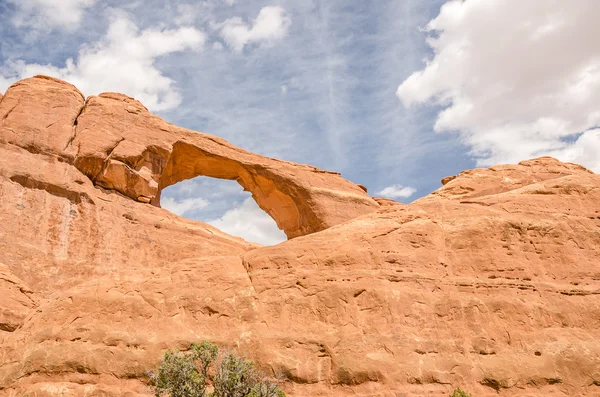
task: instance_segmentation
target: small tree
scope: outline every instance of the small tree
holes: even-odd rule
[[[471,397],[471,395],[466,393],[466,392],[462,390],[458,387],[454,390],[454,391],[452,395],[449,396],[452,397]]]
[[[172,397],[285,397],[285,393],[279,389],[278,384],[271,381],[259,373],[252,362],[242,359],[231,353],[224,354],[217,364],[216,360],[219,354],[217,346],[205,341],[200,344],[191,344],[189,352],[167,351],[157,371],[149,373],[154,389],[155,396],[160,397],[166,394]],[[211,380],[209,373],[212,365],[216,365],[216,375],[212,383],[214,390],[211,394],[206,392]]]
[[[214,384],[214,397],[244,397],[248,396],[254,387],[259,381],[259,377],[255,370],[253,363],[242,359],[228,352],[223,358],[218,366]]]
[[[164,358],[159,367],[157,372],[150,374],[154,387],[155,396],[158,397],[167,394],[173,397],[204,397],[207,385],[206,379],[201,376],[190,356],[181,352],[170,350],[165,353]]]
[[[208,371],[210,367],[215,361],[218,355],[218,348],[217,346],[206,341],[204,341],[200,344],[193,343],[191,346],[191,353],[192,359],[196,361],[199,365],[200,372],[205,382],[208,382]]]
[[[286,397],[285,393],[279,389],[279,383],[274,383],[264,379],[259,382],[255,384],[248,397]]]

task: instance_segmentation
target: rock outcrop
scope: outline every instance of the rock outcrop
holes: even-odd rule
[[[3,121],[0,139],[30,151],[54,155],[74,165],[96,185],[117,191],[137,201],[159,205],[161,189],[183,180],[201,176],[235,180],[251,193],[258,205],[270,215],[290,238],[312,233],[375,210],[378,206],[360,187],[340,177],[338,173],[264,157],[244,151],[219,138],[174,126],[153,115],[139,102],[122,94],[107,93],[85,99],[76,87],[56,79],[39,76],[18,82],[8,89],[0,107],[0,117]]]
[[[545,157],[520,163],[467,171],[446,180],[439,190],[408,205],[369,197],[362,188],[328,171],[253,155],[218,138],[175,127],[148,113],[141,103],[116,93],[85,99],[75,87],[51,78],[34,78],[15,83],[0,102],[0,396],[150,396],[144,371],[155,367],[165,348],[185,348],[192,342],[206,339],[249,356],[266,370],[286,376],[284,388],[289,396],[447,396],[456,385],[478,396],[600,396],[600,177],[580,166]],[[180,218],[160,208],[160,190],[169,185],[199,175],[238,180],[293,239],[273,247],[262,247],[228,235],[208,225]]]

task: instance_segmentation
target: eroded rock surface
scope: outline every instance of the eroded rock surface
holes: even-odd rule
[[[289,381],[283,386],[289,396],[446,396],[457,385],[477,396],[600,396],[600,177],[582,167],[547,158],[462,172],[435,192],[409,205],[368,197],[364,190],[335,174],[247,153],[217,138],[177,128],[148,113],[141,103],[116,93],[84,99],[75,88],[55,79],[33,78],[15,84],[0,103],[0,396],[150,396],[145,371],[155,367],[164,350],[206,339],[249,356],[268,371],[282,372]],[[158,204],[161,188],[198,174],[238,180],[294,239],[272,247],[263,247],[226,234],[206,224],[183,219],[145,201]]]
[[[36,300],[31,289],[25,285],[22,281],[13,274],[8,267],[0,263],[0,291],[2,291],[2,299],[0,305],[0,331],[5,331],[12,332],[21,326],[26,318],[37,304]]]

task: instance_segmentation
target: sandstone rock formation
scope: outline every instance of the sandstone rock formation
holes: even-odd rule
[[[240,149],[219,138],[176,127],[151,114],[140,102],[121,94],[107,93],[85,99],[76,87],[58,80],[42,76],[17,82],[8,90],[0,108],[3,125],[0,139],[30,151],[54,155],[58,158],[73,164],[96,185],[117,191],[137,201],[159,205],[160,191],[169,185],[201,175],[218,178],[236,180],[247,190],[251,192],[258,205],[274,218],[280,228],[291,238],[319,231],[362,214],[374,211],[378,206],[360,187],[345,180],[337,173],[320,170],[314,167],[281,161],[253,154]]]
[[[0,102],[0,396],[150,396],[144,371],[154,368],[166,347],[185,348],[192,342],[205,339],[248,355],[266,370],[283,373],[289,381],[283,386],[289,396],[447,396],[456,385],[478,396],[600,396],[600,177],[580,166],[546,158],[462,172],[432,194],[408,205],[368,197],[364,190],[334,173],[250,154],[218,138],[177,128],[148,113],[141,103],[116,93],[85,99],[76,88],[58,80],[38,77],[15,83]],[[180,218],[159,207],[161,189],[178,181],[199,175],[238,180],[293,239],[273,247],[262,247],[228,235],[208,225]]]

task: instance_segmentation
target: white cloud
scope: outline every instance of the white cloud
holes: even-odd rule
[[[179,216],[181,216],[192,211],[196,211],[201,210],[208,206],[209,202],[201,198],[192,198],[178,199],[170,197],[162,197],[161,200],[161,207]]]
[[[270,45],[286,36],[291,24],[291,19],[287,15],[284,9],[278,6],[267,6],[262,8],[252,26],[245,22],[239,17],[235,17],[228,19],[221,24],[221,36],[228,45],[235,51],[241,51],[248,43],[260,43],[264,45]]]
[[[201,176],[180,182],[163,190],[161,194],[161,206],[178,215],[210,224],[231,235],[238,236],[250,241],[266,245],[272,245],[287,240],[286,236],[277,226],[274,220],[258,206],[249,193],[244,191],[241,185],[234,181],[217,179]],[[196,197],[202,197],[208,200],[202,199]]]
[[[286,240],[287,238],[283,232],[277,226],[274,220],[261,209],[252,198],[246,198],[241,205],[226,212],[221,218],[206,222],[229,234],[241,237],[248,241],[259,243],[265,245],[273,245]]]
[[[214,2],[215,0],[210,1],[204,0],[206,1],[198,1],[190,3],[176,2],[176,14],[172,20],[175,24],[191,26],[196,25],[202,25],[209,21],[213,21],[213,13],[216,6]]]
[[[6,91],[9,86],[13,83],[14,83],[14,79],[9,78],[5,78],[1,73],[2,69],[0,67],[0,94],[5,94]]]
[[[600,26],[597,22],[600,5],[596,0],[525,2],[518,0],[455,0],[446,2],[438,16],[427,24],[426,30],[432,33],[428,41],[435,54],[422,70],[413,74],[399,86],[397,94],[405,106],[432,102],[446,107],[439,113],[435,126],[436,131],[459,132],[464,143],[471,147],[471,153],[481,165],[503,162],[513,162],[541,155],[551,155],[567,161],[578,162],[600,172],[600,144],[599,131],[592,128],[600,126],[600,41],[593,39],[600,36]]]
[[[407,198],[411,196],[416,192],[416,188],[400,185],[393,185],[386,187],[375,194],[378,196],[392,199],[403,198]]]
[[[38,30],[43,30],[48,28],[59,27],[69,30],[73,30],[78,27],[81,21],[82,15],[85,9],[91,7],[95,4],[96,0],[7,0],[17,7],[17,11],[13,19],[13,23],[18,27],[24,26]]]
[[[205,4],[201,3],[195,5],[183,3],[177,5],[178,15],[175,17],[174,22],[179,25],[193,25],[196,19],[198,11],[198,7],[201,7]]]
[[[68,58],[64,67],[58,67],[51,65],[29,64],[19,61],[8,64],[2,69],[5,75],[10,75],[13,81],[38,74],[46,74],[66,80],[75,85],[86,95],[93,95],[108,91],[120,92],[136,98],[153,111],[167,110],[176,107],[181,101],[180,95],[175,88],[171,79],[163,75],[154,65],[156,58],[184,50],[202,48],[206,36],[196,28],[184,27],[176,29],[146,29],[140,32],[137,26],[123,14],[115,14],[105,38],[95,43],[82,46],[76,60]]]

